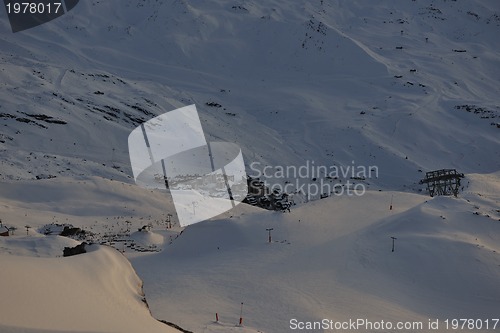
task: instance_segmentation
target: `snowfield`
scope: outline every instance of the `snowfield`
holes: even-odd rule
[[[86,254],[73,257],[60,258],[52,257],[37,257],[13,254],[0,254],[2,269],[0,273],[1,281],[8,286],[0,299],[0,307],[2,311],[0,318],[0,329],[5,332],[93,332],[177,332],[152,318],[146,305],[143,301],[142,281],[135,273],[129,262],[116,250],[106,247],[91,246]],[[2,244],[2,250],[13,243],[26,241],[27,237],[17,238],[9,244]],[[51,239],[52,243],[66,244],[56,239]]]
[[[301,322],[365,320],[422,323],[439,320],[441,333],[446,319],[465,318],[491,322],[500,315],[500,7],[496,0],[334,1],[292,1],[110,0],[82,2],[62,17],[41,26],[12,34],[3,5],[0,9],[0,219],[4,227],[13,228],[9,237],[0,237],[0,331],[9,333],[82,332],[173,332],[178,330],[157,321],[165,320],[193,332],[290,332],[292,319]],[[357,185],[366,190],[362,196],[337,195],[331,191],[295,193],[291,213],[267,211],[245,204],[210,220],[181,229],[171,198],[165,191],[143,189],[134,184],[127,143],[129,133],[144,122],[166,112],[195,103],[207,141],[233,142],[241,147],[249,176],[261,176],[262,171],[311,165],[338,168],[357,166],[376,171],[371,177],[330,177],[327,173],[268,177],[268,184],[292,185],[290,192],[324,183],[342,190]],[[420,181],[427,171],[452,167],[465,174],[458,197],[429,197]],[[85,240],[94,243],[85,254],[62,258],[63,247],[72,247]],[[63,230],[74,226],[75,239],[43,234],[47,230]],[[376,329],[361,327],[361,332],[399,332],[394,328]],[[272,243],[268,243],[268,228],[272,228]],[[238,326],[243,302],[243,326]]]
[[[131,261],[144,280],[150,304],[156,316],[175,316],[182,327],[202,332],[216,311],[237,324],[239,301],[244,302],[246,323],[269,332],[286,332],[292,317],[306,322],[326,318],[338,321],[360,318],[376,321],[421,321],[427,324],[428,320],[469,317],[486,319],[498,316],[500,291],[497,286],[500,278],[500,225],[497,219],[474,214],[476,206],[463,199],[437,197],[432,200],[425,196],[391,192],[373,192],[359,198],[329,198],[303,205],[286,214],[267,212],[241,212],[239,216],[191,226],[185,230],[182,236],[162,253]],[[497,199],[495,206],[481,205],[481,211],[489,211],[498,206],[498,194],[489,193]],[[266,228],[274,227],[272,244],[267,243]],[[396,236],[395,253],[391,252],[391,239]],[[394,194],[394,210],[389,210],[390,197]]]

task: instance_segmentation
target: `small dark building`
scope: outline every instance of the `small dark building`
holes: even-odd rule
[[[77,255],[82,254],[87,252],[85,248],[86,245],[89,245],[85,242],[82,242],[82,243],[74,247],[65,247],[63,251],[63,257],[67,257]]]

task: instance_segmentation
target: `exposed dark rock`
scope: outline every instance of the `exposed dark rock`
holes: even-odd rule
[[[221,108],[222,106],[221,104],[214,102],[207,102],[205,103],[207,106]]]
[[[63,230],[60,234],[60,236],[73,236],[78,235],[82,233],[84,233],[80,228],[74,227],[65,226]]]

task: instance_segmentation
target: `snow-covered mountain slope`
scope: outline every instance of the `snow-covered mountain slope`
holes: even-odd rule
[[[1,241],[0,274],[12,281],[35,286],[58,285],[71,291],[71,286],[49,271],[86,277],[75,297],[56,294],[49,304],[64,307],[78,302],[80,312],[92,311],[97,324],[43,320],[45,288],[0,298],[0,315],[30,305],[31,320],[22,321],[18,311],[0,323],[13,332],[52,330],[102,331],[100,311],[110,311],[118,320],[108,329],[154,332],[156,324],[138,298],[137,276],[118,254],[103,249],[73,259],[25,257],[55,255],[69,240],[51,242],[35,233],[49,223],[68,223],[105,237],[124,234],[150,224],[151,234],[132,234],[134,241],[163,246],[159,254],[126,253],[145,284],[146,294],[154,317],[173,322],[196,332],[288,332],[290,320],[355,319],[427,322],[431,318],[498,318],[500,185],[500,94],[500,8],[497,0],[416,1],[293,1],[109,0],[80,2],[69,14],[35,28],[12,35],[3,6],[0,10],[0,215],[4,225],[17,227],[15,240]],[[166,230],[165,222],[174,210],[166,194],[134,186],[126,142],[131,129],[157,115],[195,102],[208,140],[235,141],[243,150],[249,175],[266,166],[302,166],[312,161],[321,166],[377,166],[379,175],[366,181],[368,192],[362,197],[338,196],[293,207],[290,214],[261,211],[246,204],[211,221],[181,229]],[[429,198],[417,192],[424,171],[453,167],[466,174],[460,198]],[[266,228],[273,227],[274,242],[268,245]],[[244,327],[236,327],[243,301]],[[391,237],[397,237],[395,253],[391,253]],[[20,238],[26,224],[31,237]],[[94,299],[95,282],[103,294]],[[123,290],[109,285],[117,278]],[[116,308],[105,303],[116,298]],[[22,301],[36,295],[32,304]],[[136,315],[123,318],[129,309]],[[218,312],[221,323],[212,322]],[[388,209],[393,196],[394,211]]]
[[[365,2],[297,1],[289,4],[278,1],[231,3],[224,1],[116,1],[83,2],[68,14],[53,22],[16,34],[9,33],[5,15],[0,23],[2,81],[0,114],[2,123],[2,178],[9,179],[67,175],[97,175],[123,180],[131,175],[126,137],[140,122],[183,105],[197,103],[208,138],[237,142],[243,149],[247,163],[260,162],[260,169],[266,165],[302,165],[308,160],[323,165],[378,165],[381,174],[373,183],[382,188],[402,189],[413,184],[422,176],[418,171],[454,166],[464,172],[490,173],[498,170],[499,62],[498,35],[500,27],[497,4],[493,1],[453,1]]]
[[[10,244],[4,244],[4,240],[0,238],[0,258],[2,267],[0,277],[4,289],[0,298],[0,330],[7,333],[24,332],[144,332],[179,332],[152,318],[146,305],[143,301],[142,282],[126,259],[116,250],[106,247],[91,246],[86,254],[65,258],[28,256],[24,253],[5,255],[3,249],[6,245],[13,249],[16,242],[26,242],[32,238],[24,236],[10,240]],[[51,244],[67,245],[67,241],[59,241],[53,236],[39,236],[43,238],[51,237]],[[43,251],[46,247],[39,243],[37,248]]]
[[[144,282],[146,296],[154,317],[172,322],[195,332],[288,332],[290,319],[311,321],[329,318],[340,321],[360,317],[372,320],[399,321],[423,321],[468,316],[485,319],[494,318],[498,311],[498,282],[500,278],[499,238],[500,200],[496,174],[486,175],[470,174],[466,176],[470,184],[460,198],[430,198],[423,195],[383,191],[370,191],[361,197],[334,197],[295,206],[291,213],[269,212],[244,204],[214,220],[190,226],[173,240],[157,222],[165,219],[164,196],[116,181],[105,181],[98,177],[86,182],[60,178],[33,182],[23,181],[3,184],[0,211],[4,224],[18,227],[13,238],[2,238],[0,248],[4,278],[7,284],[17,283],[19,274],[11,266],[46,271],[37,264],[39,259],[50,259],[55,265],[51,269],[72,274],[71,258],[32,258],[59,256],[64,246],[73,246],[74,241],[54,236],[42,236],[34,232],[48,223],[70,223],[95,233],[109,234],[118,233],[152,223],[154,233],[147,235],[132,234],[139,241],[156,241],[162,234],[166,242],[164,252],[151,255],[131,252],[128,248],[125,253]],[[105,267],[79,268],[97,274],[103,285],[117,279],[108,275],[109,263]],[[42,309],[43,296],[31,295],[31,310]],[[241,301],[244,305],[243,317],[245,328],[237,328]],[[105,312],[109,310],[90,301],[82,305],[82,313],[88,305]],[[11,254],[24,255],[29,266],[23,265]],[[33,316],[27,323],[34,327],[43,328]],[[272,228],[273,243],[267,243],[267,228]],[[19,297],[8,294],[3,301],[11,303]],[[395,252],[391,252],[391,237],[397,237]],[[12,333],[25,325],[12,322]],[[58,298],[50,300],[50,304],[67,304]],[[31,225],[29,238],[25,236],[24,225]],[[34,273],[25,272],[25,278],[31,281]],[[215,313],[219,314],[220,323],[214,323]],[[79,202],[93,205],[84,208]],[[96,323],[95,331],[103,331]],[[389,209],[392,196],[393,210]],[[72,329],[83,328],[75,324]]]
[[[237,324],[239,316],[239,303],[244,302],[244,323],[267,332],[286,332],[290,330],[290,320],[319,321],[325,318],[340,322],[361,318],[375,322],[421,322],[427,325],[429,319],[443,321],[448,318],[496,318],[498,314],[500,267],[500,227],[498,211],[499,204],[498,189],[487,191],[487,183],[477,180],[475,186],[483,190],[484,196],[494,200],[493,204],[477,204],[481,197],[471,193],[467,198],[438,197],[430,199],[426,196],[393,192],[371,192],[360,198],[329,198],[302,205],[290,213],[268,212],[257,213],[246,211],[245,206],[239,207],[232,217],[189,226],[175,242],[162,253],[133,259],[132,263],[144,280],[152,312],[157,316],[175,319],[182,326],[200,333],[211,327],[216,312],[223,322]],[[272,228],[272,243],[268,243],[266,228]],[[395,251],[391,252],[391,237],[396,237]],[[367,327],[359,327],[361,332],[372,332]],[[393,211],[388,205],[394,194]]]

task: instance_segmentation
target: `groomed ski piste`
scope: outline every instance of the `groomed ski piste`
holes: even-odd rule
[[[22,184],[13,185],[5,192],[2,213],[5,220],[30,221],[29,237],[21,224],[13,237],[1,237],[2,281],[7,281],[1,301],[3,331],[15,327],[68,331],[75,325],[88,332],[113,330],[132,333],[142,327],[152,332],[165,330],[150,317],[141,295],[141,278],[148,303],[156,318],[174,322],[183,328],[197,332],[261,330],[267,332],[288,331],[290,320],[317,321],[327,318],[338,321],[360,318],[373,321],[414,322],[469,316],[485,319],[497,316],[499,292],[497,284],[500,277],[499,234],[498,212],[499,188],[491,185],[491,179],[498,176],[470,175],[469,190],[460,197],[429,197],[425,195],[388,191],[371,191],[360,197],[332,197],[297,206],[289,213],[266,211],[243,204],[226,216],[188,227],[171,243],[163,243],[163,252],[150,254],[125,250],[124,256],[118,251],[107,246],[92,245],[90,253],[62,259],[61,247],[80,243],[63,237],[37,234],[35,221],[48,220],[53,199],[49,196],[29,202],[8,199],[23,188]],[[66,217],[84,228],[94,225],[95,216],[77,216],[60,212],[51,217],[59,221]],[[119,215],[113,201],[96,216]],[[161,202],[156,202],[145,194],[143,203],[161,212]],[[137,193],[122,191],[121,202],[127,203],[137,199]],[[64,192],[71,182],[61,182],[52,188],[54,193]],[[143,237],[143,241],[151,238],[158,244],[158,234],[168,238],[168,230],[155,230],[156,237]],[[92,195],[94,187],[79,187],[80,195]],[[114,182],[105,186],[117,192],[124,185]],[[245,330],[238,327],[241,301]],[[268,242],[266,228],[274,227],[272,242]],[[395,251],[391,252],[391,236],[397,237]],[[59,201],[62,207],[69,207],[71,199]],[[18,215],[20,211],[28,212],[26,218]],[[106,232],[106,224],[102,223],[101,232]],[[393,210],[388,208],[393,196]],[[214,323],[216,312],[220,323]],[[125,258],[129,257],[132,267]]]
[[[63,332],[178,332],[164,320],[192,332],[250,332],[329,331],[326,327],[307,329],[307,325],[329,320],[339,323],[360,319],[366,323],[417,324],[410,331],[429,331],[429,321],[439,320],[439,332],[445,332],[445,320],[467,318],[491,327],[500,314],[500,222],[499,51],[500,9],[496,1],[265,1],[113,1],[81,1],[71,12],[47,24],[12,35],[4,9],[0,11],[0,217],[11,236],[0,238],[0,331],[8,333]],[[290,212],[267,211],[245,204],[202,223],[180,228],[170,198],[160,191],[146,190],[133,183],[126,137],[136,127],[156,115],[196,103],[207,140],[235,142],[242,148],[249,175],[254,176],[268,166],[274,172],[281,166],[365,166],[379,170],[375,178],[337,180],[310,174],[299,181],[309,184],[353,181],[367,190],[362,196],[335,195],[320,199],[320,193],[296,194]],[[431,196],[419,182],[427,171],[453,167],[465,175],[458,196]],[[63,248],[77,246],[81,241],[55,235],[64,225],[81,229],[93,243],[84,254],[63,258]],[[360,332],[401,332],[398,328],[359,326]],[[268,181],[284,185],[296,179],[274,177]],[[268,242],[268,229],[272,228],[272,241]],[[482,331],[475,327],[458,331]]]

